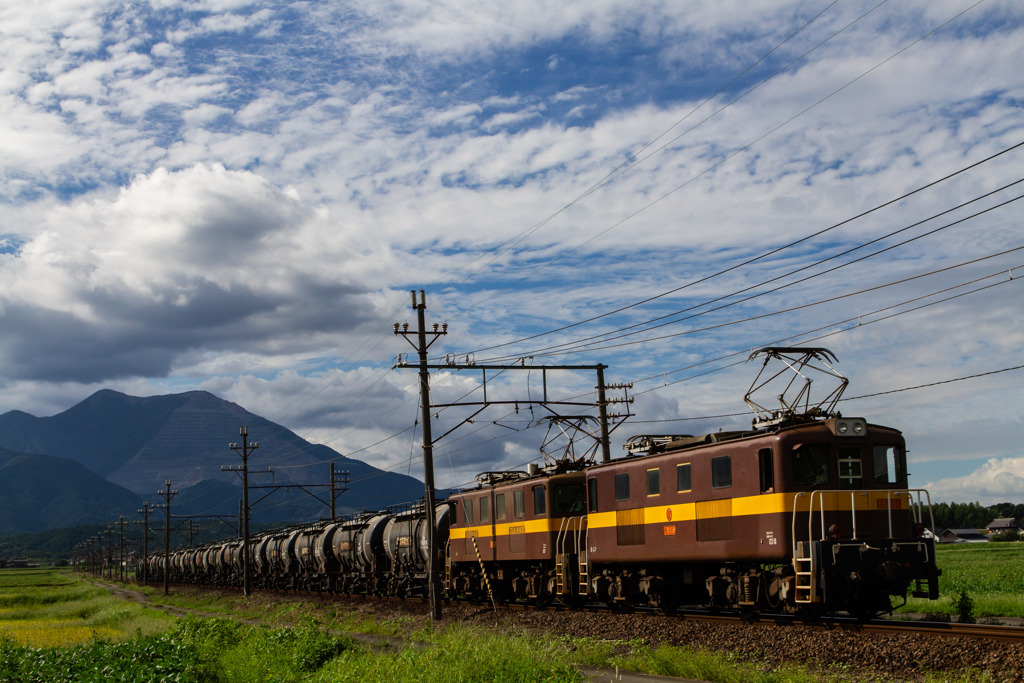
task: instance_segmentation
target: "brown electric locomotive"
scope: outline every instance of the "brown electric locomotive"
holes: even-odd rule
[[[839,611],[868,615],[891,610],[891,596],[937,598],[938,590],[933,540],[924,535],[931,505],[926,491],[908,488],[904,439],[898,430],[839,415],[832,411],[847,381],[827,364],[832,355],[825,349],[772,348],[759,351],[768,360],[779,359],[806,379],[795,400],[769,411],[757,404],[752,394],[778,379],[780,372],[761,382],[761,374],[745,398],[757,415],[752,430],[693,436],[635,436],[626,442],[627,457],[602,464],[558,463],[541,471],[482,474],[479,487],[453,496],[447,574],[451,593],[509,599],[559,600],[574,603],[590,600],[626,606],[645,605],[669,609],[681,604],[748,610]],[[840,387],[819,404],[809,404],[809,370],[825,370],[840,380]]]

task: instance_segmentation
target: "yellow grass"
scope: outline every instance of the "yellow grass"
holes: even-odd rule
[[[136,635],[156,633],[165,630],[172,618],[139,605],[129,604],[102,589],[91,585],[75,575],[54,570],[9,570],[0,570],[0,608],[0,638],[21,646],[40,647],[71,647],[100,640],[123,641]]]
[[[119,631],[105,626],[91,626],[78,624],[68,621],[42,620],[0,620],[0,634],[11,638],[15,644],[36,647],[67,647],[103,639],[108,640],[118,639],[123,636]]]

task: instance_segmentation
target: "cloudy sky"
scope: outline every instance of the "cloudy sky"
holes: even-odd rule
[[[1009,0],[714,2],[380,0],[370,3],[331,2],[0,0],[0,409],[55,415],[105,386],[138,396],[205,389],[354,457],[419,476],[416,372],[391,368],[397,354],[413,350],[391,325],[415,320],[408,290],[427,290],[427,321],[449,323],[430,354],[499,364],[608,365],[607,382],[632,383],[633,417],[616,431],[614,449],[633,433],[698,433],[750,424],[742,398],[758,367],[743,362],[754,347],[807,344],[832,348],[851,383],[839,410],[903,429],[910,448],[912,485],[928,487],[936,500],[1024,501],[1024,228],[1024,6]],[[474,472],[522,466],[539,455],[546,412],[524,402],[544,392],[540,370],[492,373],[488,398],[525,403],[492,407],[465,424],[459,408],[436,411],[436,456],[439,486],[467,482]],[[435,401],[480,400],[479,371],[434,374]],[[564,370],[547,376],[552,398],[592,397],[593,372]]]

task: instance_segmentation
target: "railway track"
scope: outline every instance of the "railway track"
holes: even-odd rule
[[[827,676],[838,674],[856,679],[882,676],[894,681],[919,681],[932,674],[949,674],[964,680],[1024,681],[1024,628],[1012,626],[881,619],[863,622],[847,618],[808,620],[788,615],[761,614],[754,618],[730,613],[689,610],[667,616],[655,610],[614,611],[594,603],[575,610],[557,604],[545,607],[518,604],[493,606],[488,602],[457,602],[445,603],[443,623],[495,628],[525,629],[550,633],[553,638],[587,638],[623,644],[665,644],[695,650],[724,652],[759,663],[768,670],[796,663]],[[428,623],[431,606],[419,596],[402,599],[257,590],[252,598],[258,602],[301,601],[332,615],[339,605],[373,619],[413,619],[410,624]],[[198,590],[240,595],[240,588],[202,587],[174,584],[174,591]]]
[[[718,613],[705,610],[681,609],[674,614],[664,615],[661,611],[636,609],[636,613],[648,612],[673,618],[727,624],[771,625],[780,627],[795,626],[869,634],[911,634],[941,636],[960,636],[1012,643],[1024,644],[1024,626],[1001,624],[974,624],[913,619],[875,619],[864,621],[848,617],[832,616],[810,619],[790,614],[759,614],[754,616],[731,613]],[[509,604],[498,608],[532,610],[555,609],[570,609],[564,606],[541,607],[521,604]],[[616,610],[600,605],[586,605],[581,610],[592,612],[603,612],[614,614]]]
[[[753,615],[695,609],[680,609],[670,615],[655,609],[636,608],[629,610],[630,614],[658,616],[666,618],[713,624],[766,625],[781,627],[799,627],[875,635],[894,634],[909,634],[931,636],[966,637],[1024,645],[1024,627],[1004,624],[972,624],[911,619],[875,619],[864,621],[849,617],[831,616],[809,619],[797,615],[764,613]],[[459,606],[473,610],[479,614],[491,612],[506,614],[514,612],[547,612],[576,614],[599,613],[612,616],[625,613],[603,604],[591,603],[574,608],[558,603],[543,605],[523,603],[509,603],[493,605],[486,602],[446,601],[445,607]],[[260,590],[260,594],[288,599],[312,599],[342,602],[353,600],[362,602],[371,601],[393,605],[427,605],[426,598],[332,594],[308,594],[300,592],[276,590]],[[194,586],[187,584],[175,584],[176,588],[225,591],[241,591],[235,588]]]

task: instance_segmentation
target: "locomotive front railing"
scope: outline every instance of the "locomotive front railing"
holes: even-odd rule
[[[873,495],[879,508],[886,511],[888,538],[893,538],[893,510],[902,510],[900,501],[907,500],[907,509],[915,523],[923,523],[924,511],[926,506],[929,517],[929,528],[934,530],[934,520],[929,492],[924,489],[900,489],[896,490],[872,490],[862,491],[840,490],[819,490],[795,493],[793,504],[792,527],[792,540],[794,556],[796,556],[798,539],[797,530],[797,514],[801,512],[800,499],[809,496],[807,509],[808,517],[808,532],[805,540],[815,540],[814,528],[816,516],[819,523],[819,539],[827,539],[826,513],[843,514],[848,512],[842,502],[848,497],[852,540],[858,540],[857,520],[859,511],[865,514],[871,510],[866,502],[858,511],[857,498],[862,497],[870,500]],[[834,509],[827,510],[826,496],[834,496],[836,503]]]
[[[851,525],[852,540],[857,541],[858,498],[870,498],[874,495],[878,509],[885,508],[888,528],[888,539],[894,540],[893,521],[893,509],[902,510],[900,501],[907,500],[907,510],[916,524],[923,522],[925,504],[928,511],[930,528],[934,530],[934,519],[929,492],[924,489],[900,489],[896,490],[820,490],[796,493],[793,500],[791,523],[792,556],[796,575],[796,591],[795,602],[800,603],[813,603],[819,600],[817,588],[817,555],[811,543],[815,540],[814,525],[817,518],[820,529],[818,540],[826,540],[828,532],[838,541],[839,532],[826,529],[826,512],[841,516],[846,512],[842,502],[848,499]],[[806,541],[797,536],[797,515],[802,512],[799,499],[809,497],[806,511],[808,516]],[[927,554],[928,546],[916,538],[912,543]],[[869,502],[864,502],[861,511],[866,514],[871,510]],[[836,501],[832,510],[826,510],[826,501]],[[842,544],[836,544],[833,548],[833,554],[837,553]],[[894,541],[894,545],[907,545],[907,543]]]

